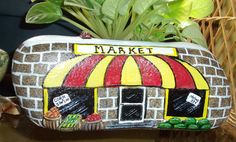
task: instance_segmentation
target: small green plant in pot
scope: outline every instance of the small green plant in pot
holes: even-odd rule
[[[226,78],[218,63],[206,48],[206,42],[200,31],[198,24],[192,19],[207,17],[214,9],[212,0],[150,0],[146,1],[142,0],[48,0],[38,2],[28,11],[25,22],[35,24],[47,24],[62,20],[67,21],[93,37],[89,39],[83,39],[79,37],[57,36],[38,36],[27,40],[16,50],[13,60],[13,67],[12,72],[13,76],[22,78],[19,82],[13,81],[17,95],[20,99],[21,105],[30,119],[37,125],[48,128],[63,131],[133,128],[150,128],[199,129],[203,125],[206,129],[218,127],[219,123],[214,122],[227,118],[228,113],[212,115],[213,111],[229,112],[231,103]],[[220,101],[216,101],[213,97],[224,98],[227,102],[220,105]],[[195,119],[200,120],[209,120],[206,125],[198,123]],[[219,95],[215,89],[224,90]],[[192,118],[183,123],[182,118]],[[17,58],[19,54],[24,58]],[[217,105],[207,105],[211,103]],[[161,111],[163,115],[158,115]]]

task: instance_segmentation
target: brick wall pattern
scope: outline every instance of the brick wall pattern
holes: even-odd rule
[[[43,108],[43,90],[42,86],[44,78],[48,72],[58,63],[74,57],[72,46],[73,43],[52,43],[48,44],[40,44],[28,47],[26,46],[22,46],[16,50],[13,61],[12,70],[12,76],[14,88],[22,107],[25,111],[27,116],[37,125],[42,126]],[[208,118],[214,127],[216,127],[226,119],[231,107],[230,95],[229,90],[229,86],[223,70],[219,67],[219,63],[214,59],[213,55],[209,52],[197,49],[178,48],[179,58],[191,64],[202,73],[210,86],[210,91],[208,113]],[[102,115],[103,121],[107,122],[107,126],[112,125],[110,122],[114,122],[118,121],[118,107],[119,88],[98,88],[98,113]],[[146,92],[147,96],[145,121],[153,121],[155,126],[159,122],[163,121],[165,96],[165,90],[163,89],[151,87],[147,87]]]

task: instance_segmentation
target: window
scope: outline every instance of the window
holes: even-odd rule
[[[58,108],[63,118],[69,114],[81,114],[83,118],[85,118],[89,115],[93,113],[94,113],[94,89],[85,89],[67,88],[58,88],[54,89],[48,89],[48,109],[49,109],[55,106]]]
[[[180,90],[174,89],[170,89],[169,92],[166,102],[167,103],[166,117],[172,116],[181,117],[203,117],[205,104],[206,94],[206,90],[190,90],[184,89]]]
[[[122,88],[121,86],[120,90],[119,109],[119,123],[125,123],[132,122],[130,123],[138,122],[142,122],[144,121],[145,109],[146,91],[146,89],[144,88]]]

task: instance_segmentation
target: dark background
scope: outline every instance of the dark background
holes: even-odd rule
[[[31,6],[34,5],[29,1],[31,0],[0,0],[0,48],[8,52],[8,53],[10,57],[10,61],[7,72],[6,76],[0,84],[0,95],[8,96],[13,95],[14,95],[13,89],[11,81],[10,68],[11,70],[11,60],[13,56],[15,50],[22,42],[31,37],[39,35],[65,35],[74,36],[79,35],[79,30],[67,23],[62,21],[59,21],[55,23],[46,25],[38,25],[26,24],[24,20],[25,18],[26,13]]]

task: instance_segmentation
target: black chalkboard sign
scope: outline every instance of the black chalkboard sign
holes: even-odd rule
[[[94,89],[89,89],[85,88],[81,89],[73,88],[54,88],[48,90],[48,109],[49,109],[56,106],[59,110],[63,118],[70,114],[81,114],[83,118],[85,118],[89,115],[93,113],[94,113]]]
[[[171,89],[170,91],[169,89],[168,105],[167,112],[167,116],[171,116],[188,117],[202,117],[203,115],[204,106],[205,100],[205,90],[189,90],[185,89],[179,90],[175,89]]]

